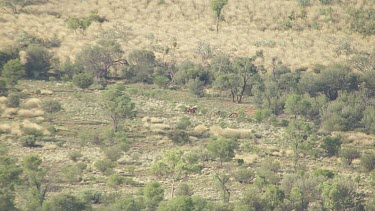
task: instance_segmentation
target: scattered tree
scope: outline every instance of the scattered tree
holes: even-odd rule
[[[135,104],[131,101],[130,97],[125,93],[125,87],[122,85],[118,84],[103,92],[103,105],[107,112],[109,113],[112,120],[113,128],[114,132],[117,132],[119,123],[122,120],[134,118],[136,114],[135,108]]]
[[[222,11],[224,7],[224,6],[228,4],[228,0],[210,0],[210,4],[211,8],[215,14],[216,18],[216,31],[218,34],[219,28],[219,22],[221,21],[222,15]]]
[[[19,59],[11,59],[3,66],[2,75],[6,82],[9,88],[12,90],[17,83],[21,78],[25,76],[25,68],[23,64],[22,65]]]
[[[182,151],[175,149],[173,149],[165,152],[162,159],[154,163],[151,167],[153,173],[157,175],[171,180],[172,184],[171,185],[171,198],[173,198],[175,190],[187,177],[191,173],[195,172],[199,172],[202,168],[201,164],[187,162],[183,155]],[[175,183],[178,182],[178,184]]]
[[[146,210],[151,211],[157,210],[157,208],[159,204],[164,198],[164,190],[160,183],[156,181],[152,182],[151,182],[146,185],[143,190],[144,201],[146,206]]]
[[[220,160],[220,166],[222,166],[222,164],[224,161],[228,161],[232,159],[235,155],[235,154],[234,150],[236,146],[234,141],[222,138],[217,138],[219,139],[211,139],[207,147],[208,151],[213,154],[212,155]]]

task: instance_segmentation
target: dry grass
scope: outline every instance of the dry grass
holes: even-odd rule
[[[199,125],[198,125],[194,128],[194,132],[200,135],[201,135],[208,131],[208,129],[205,125],[201,124]]]
[[[375,139],[374,135],[368,135],[364,133],[358,132],[347,132],[349,133],[344,133],[345,136],[350,143],[351,141],[354,145],[363,146],[371,146],[375,144]]]
[[[47,4],[27,7],[28,14],[11,15],[4,13],[0,14],[6,21],[0,23],[0,48],[10,46],[16,42],[17,35],[24,31],[45,38],[50,38],[55,35],[62,41],[61,47],[52,51],[63,61],[68,57],[73,58],[81,49],[83,45],[93,42],[106,32],[117,30],[125,37],[119,38],[126,53],[134,49],[144,48],[157,51],[158,47],[171,45],[171,40],[177,40],[177,47],[172,50],[168,58],[174,58],[178,61],[189,59],[199,61],[199,57],[195,52],[199,41],[203,41],[211,44],[219,51],[227,52],[232,56],[252,56],[257,50],[264,49],[265,59],[264,64],[267,68],[271,63],[272,57],[276,56],[294,69],[303,66],[310,67],[316,63],[321,63],[325,64],[347,60],[351,55],[336,56],[335,49],[344,39],[350,39],[358,51],[369,51],[375,44],[373,37],[365,38],[355,33],[347,33],[349,25],[347,21],[347,5],[332,4],[332,15],[324,15],[321,9],[326,9],[318,1],[314,1],[312,5],[306,8],[306,19],[297,18],[291,29],[286,30],[282,28],[282,24],[293,12],[298,16],[303,9],[297,5],[297,1],[273,0],[256,1],[252,0],[232,0],[223,10],[224,19],[219,34],[214,31],[215,25],[214,15],[210,9],[208,1],[194,0],[182,0],[168,1],[164,4],[158,4],[159,1],[138,1],[130,0],[125,3],[121,0],[99,1],[50,0]],[[102,23],[93,23],[84,34],[72,32],[65,25],[65,20],[71,17],[86,17],[94,9],[101,16],[105,17],[110,21]],[[370,0],[366,3],[352,0],[351,6],[368,8],[372,6]],[[310,27],[315,21],[319,23],[320,29]],[[267,45],[263,41],[272,41],[274,45]],[[162,57],[162,53],[157,53],[157,57]]]
[[[35,108],[33,109],[21,109],[17,111],[17,115],[21,117],[25,117],[29,118],[33,117],[42,116],[44,115],[44,111],[39,109],[35,109]]]
[[[5,105],[7,101],[7,98],[4,96],[0,96],[0,105]]]
[[[29,98],[31,99],[27,99],[21,106],[23,108],[27,109],[40,108],[42,107],[41,100],[37,98]]]
[[[13,116],[17,114],[18,108],[5,108],[2,114],[2,117],[8,117],[8,118]]]
[[[233,159],[243,159],[246,164],[252,164],[256,162],[259,157],[259,156],[255,154],[245,153],[243,154],[236,154],[235,158]]]

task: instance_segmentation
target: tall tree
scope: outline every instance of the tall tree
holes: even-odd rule
[[[174,196],[174,191],[189,174],[195,172],[199,172],[202,168],[201,164],[195,163],[191,163],[187,162],[183,155],[182,151],[177,149],[173,149],[165,152],[162,159],[154,163],[151,168],[154,174],[171,180],[171,198],[175,197]],[[178,182],[178,184],[175,183]]]
[[[225,5],[227,5],[228,1],[229,0],[210,0],[210,4],[211,8],[214,12],[216,17],[216,30],[218,34],[219,28],[219,23],[222,16],[222,11]]]
[[[93,73],[97,79],[107,79],[110,69],[117,65],[121,65],[128,64],[126,60],[122,58],[123,52],[119,43],[115,40],[101,40],[96,44],[91,46],[89,45],[84,48],[77,56],[76,60],[78,64],[82,66],[85,71]]]
[[[112,120],[114,133],[118,131],[118,125],[120,121],[129,118],[129,119],[134,118],[136,114],[135,105],[131,100],[131,99],[125,92],[125,88],[122,84],[118,84],[103,92],[103,105],[106,110],[109,114]]]

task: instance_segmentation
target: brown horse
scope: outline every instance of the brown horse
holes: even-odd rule
[[[189,108],[185,110],[185,113],[190,114],[195,114],[197,112],[197,108],[195,107],[191,108]]]

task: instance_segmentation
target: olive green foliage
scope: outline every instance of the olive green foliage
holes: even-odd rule
[[[261,108],[269,109],[275,114],[280,114],[283,110],[285,103],[287,97],[290,92],[297,89],[297,85],[300,77],[298,72],[291,72],[290,68],[289,68],[281,63],[277,64],[274,64],[274,66],[272,74],[265,74],[260,78],[256,82],[253,89],[254,99],[255,103]]]
[[[25,65],[26,73],[26,74],[28,78],[37,79],[46,79],[48,70],[52,67],[53,60],[53,56],[52,55],[46,48],[36,45],[31,45],[26,49],[27,57],[27,61]]]
[[[36,147],[37,145],[36,143],[38,139],[35,135],[27,135],[19,138],[19,142],[21,143],[21,146],[26,147]]]
[[[78,159],[82,157],[83,156],[80,151],[72,151],[71,153],[70,151],[68,155],[71,160],[75,162],[79,160]]]
[[[116,161],[121,158],[122,154],[123,156],[123,152],[121,148],[121,147],[114,145],[115,146],[110,146],[103,149],[105,155],[108,159],[112,161]]]
[[[81,180],[82,179],[81,177],[83,170],[79,165],[68,165],[64,167],[63,166],[62,171],[63,175],[65,180],[69,182],[77,182]]]
[[[89,73],[79,73],[74,75],[72,80],[75,85],[83,89],[87,88],[93,84],[94,80],[93,76]]]
[[[331,4],[334,0],[319,0],[322,4],[327,5]]]
[[[341,178],[336,179],[327,181],[322,183],[319,187],[322,192],[321,195],[323,199],[325,208],[333,210],[348,210],[356,208],[361,206],[353,182],[349,180]]]
[[[52,211],[50,210],[57,211],[63,211],[61,210],[68,211],[76,211],[89,210],[91,207],[91,205],[80,200],[76,197],[72,195],[63,193],[55,196],[46,201],[43,205],[43,211]]]
[[[80,30],[84,31],[86,29],[90,26],[93,21],[102,23],[103,22],[105,21],[105,18],[101,17],[96,13],[98,12],[91,12],[89,16],[85,18],[81,18],[71,17],[66,21],[66,26],[70,29],[75,31]]]
[[[365,128],[368,132],[375,134],[375,106],[370,106],[366,108],[363,113],[363,117],[361,121],[361,123]]]
[[[122,58],[123,54],[123,51],[120,44],[115,40],[107,39],[109,40],[99,40],[96,44],[92,45],[86,45],[82,50],[76,57],[76,65],[83,68],[84,71],[89,73],[93,75],[98,79],[104,80],[108,78],[111,69],[118,67],[116,66],[122,64],[126,61]]]
[[[123,184],[135,186],[140,184],[139,183],[135,181],[131,178],[122,176],[118,174],[114,174],[110,176],[107,181],[107,185],[113,188],[116,188],[122,185]]]
[[[6,95],[8,90],[7,88],[6,81],[4,79],[0,78],[0,96],[4,96]]]
[[[144,50],[133,50],[128,56],[128,61],[129,65],[125,71],[125,78],[130,80],[134,82],[139,82],[152,83],[153,79],[153,75],[157,65],[157,61],[156,61],[154,53],[152,51]]]
[[[192,196],[194,194],[192,189],[191,186],[185,183],[181,183],[176,189],[175,195],[178,196]]]
[[[326,152],[328,156],[333,156],[338,155],[339,151],[341,147],[342,142],[341,137],[334,137],[328,136],[323,139],[323,142],[321,146]]]
[[[166,77],[161,75],[158,75],[153,78],[153,83],[157,85],[160,88],[164,88],[169,82],[170,81],[169,78]]]
[[[164,190],[162,186],[161,186],[159,182],[154,181],[149,183],[144,187],[143,192],[144,198],[144,202],[146,206],[147,210],[156,210],[159,204],[164,198]]]
[[[20,104],[21,94],[17,92],[13,92],[8,95],[6,106],[15,108],[19,106]]]
[[[369,172],[375,169],[375,152],[370,152],[368,153],[364,153],[361,158],[361,165],[363,166],[365,170]]]
[[[21,10],[22,12],[23,7],[37,3],[42,2],[44,1],[36,0],[0,0],[0,6],[4,8],[6,11],[11,12],[15,14],[18,14]]]
[[[44,202],[46,195],[48,186],[48,182],[46,176],[46,171],[42,167],[42,159],[37,155],[32,154],[23,158],[23,165],[26,177],[26,183],[27,191],[25,196],[26,202],[25,206],[27,210],[40,210]]]
[[[3,65],[9,61],[9,60],[13,59],[17,59],[18,57],[18,52],[14,50],[0,50],[0,74],[1,76],[1,72],[3,68]]]
[[[216,19],[216,30],[218,33],[219,29],[219,23],[222,16],[222,11],[224,7],[224,6],[228,4],[228,0],[210,0],[210,6],[214,13],[215,13]]]
[[[375,33],[375,9],[355,9],[351,11],[350,10],[351,20],[351,26],[351,30],[360,33],[364,35],[374,35]]]
[[[175,182],[180,181],[187,177],[190,173],[199,172],[202,170],[202,165],[195,163],[189,163],[185,157],[182,151],[177,149],[171,149],[163,153],[163,158],[160,160],[153,163],[151,167],[151,171],[156,175],[166,178],[170,179],[172,181],[171,188],[171,193],[173,198],[175,188]]]
[[[345,164],[350,165],[351,165],[353,160],[356,159],[360,158],[361,156],[360,152],[357,149],[353,148],[345,148],[340,150],[340,156]]]
[[[250,184],[254,178],[255,176],[255,174],[253,170],[241,167],[242,168],[237,169],[234,173],[234,177],[238,182],[246,184]]]
[[[51,99],[49,100],[45,100],[42,102],[42,106],[44,110],[45,111],[49,113],[54,113],[58,112],[62,110],[62,107],[59,101]]]
[[[22,169],[16,165],[17,160],[13,158],[7,156],[5,151],[5,153],[1,153],[0,158],[0,207],[5,210],[16,210],[15,205],[15,185],[18,185],[20,181],[20,177],[22,172]]]
[[[236,148],[236,143],[232,140],[221,138],[216,139],[212,138],[206,148],[212,155],[214,157],[219,159],[221,165],[222,167],[222,163],[226,161],[230,161],[235,155],[234,149]]]
[[[181,130],[186,130],[191,124],[190,118],[188,117],[182,117],[177,123],[176,127]]]
[[[301,80],[299,86],[303,91],[308,93],[312,96],[318,95],[318,93],[322,93],[326,95],[329,100],[335,100],[339,95],[339,91],[345,91],[349,92],[354,91],[358,88],[358,76],[353,73],[349,67],[340,64],[331,65],[323,68],[319,73],[315,73],[307,72],[302,75]]]
[[[182,145],[189,143],[190,143],[189,134],[183,130],[179,129],[175,129],[177,130],[174,130],[169,133],[168,132],[168,136],[175,144]]]
[[[13,88],[21,78],[25,76],[25,74],[26,74],[24,65],[22,64],[21,63],[19,59],[11,59],[4,64],[3,69],[1,73],[6,82],[8,87]]]
[[[233,59],[231,62],[228,57],[224,55],[219,55],[218,58],[214,59],[212,63],[212,68],[215,74],[215,79],[214,83],[215,87],[221,90],[229,90],[231,94],[233,102],[241,103],[243,98],[245,94],[252,94],[252,88],[255,82],[258,78],[258,69],[253,63],[258,56],[255,56],[251,58],[243,57]]]
[[[312,173],[316,176],[323,176],[327,178],[331,179],[335,177],[335,173],[333,171],[325,169],[318,169],[316,170]]]
[[[158,210],[163,211],[177,211],[175,210],[182,211],[205,210],[213,210],[206,200],[199,197],[182,196],[178,196],[168,201],[162,202],[160,203],[159,208]],[[214,209],[217,210],[222,210],[220,209]]]
[[[204,82],[199,80],[200,79],[190,79],[186,85],[189,91],[194,95],[198,97],[203,97],[204,95]]]
[[[361,121],[363,117],[364,113],[364,109],[366,106],[364,100],[365,99],[362,92],[347,93],[345,92],[339,92],[338,98],[335,100],[328,103],[326,108],[322,110],[321,119],[322,128],[327,131],[345,131],[353,129],[361,126]],[[369,117],[365,117],[364,123],[367,123],[366,118],[371,118],[371,114]],[[367,126],[371,126],[371,124]]]
[[[202,66],[194,63],[188,60],[187,60],[180,63],[177,68],[178,69],[174,76],[175,80],[175,82],[179,85],[184,85],[188,84],[190,80],[195,80],[199,81],[204,82],[205,85],[211,82],[212,76],[210,72]]]
[[[113,172],[113,170],[116,165],[117,164],[112,161],[108,159],[103,159],[105,160],[100,160],[96,161],[94,165],[98,170],[107,175],[111,175]]]
[[[311,0],[297,0],[297,2],[300,6],[305,7],[310,6],[311,2]]]
[[[110,116],[112,120],[113,128],[114,132],[117,132],[119,125],[120,121],[122,121],[126,119],[130,119],[134,118],[136,114],[135,105],[131,100],[129,96],[125,93],[125,88],[122,84],[118,84],[116,85],[111,87],[107,90],[104,91],[102,96],[103,98],[103,106]]]
[[[260,109],[256,111],[255,116],[256,117],[254,117],[257,122],[259,123],[266,119],[272,115],[272,110],[268,109]]]

